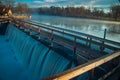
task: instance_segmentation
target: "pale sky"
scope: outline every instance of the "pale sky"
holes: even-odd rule
[[[110,5],[119,4],[120,4],[119,0],[16,0],[16,2],[21,2],[26,3],[30,6],[28,7],[41,7],[48,6],[46,7],[53,6],[76,6],[74,7],[80,6],[93,7],[97,7],[102,8],[107,10],[109,6],[110,8]]]

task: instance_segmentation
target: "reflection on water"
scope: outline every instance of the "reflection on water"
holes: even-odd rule
[[[32,19],[38,19],[36,20],[40,23],[42,23],[58,27],[70,29],[81,32],[93,35],[100,37],[103,37],[104,33],[104,30],[107,29],[107,37],[105,38],[112,40],[119,42],[120,42],[120,22],[117,22],[103,21],[98,20],[86,19],[70,18],[66,17],[50,16],[42,15],[36,15],[36,14],[32,16]]]

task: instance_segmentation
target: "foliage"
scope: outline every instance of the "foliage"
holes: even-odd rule
[[[18,3],[14,9],[14,13],[23,14],[28,14],[30,9],[29,8],[27,4],[25,3]]]
[[[111,12],[112,16],[116,21],[119,17],[120,19],[120,5],[112,5],[111,8]]]
[[[0,0],[0,2],[6,6],[7,7],[12,9],[13,8],[15,4],[15,0]]]
[[[55,6],[47,7],[43,7],[39,8],[38,12],[40,13],[38,14],[41,14],[54,15],[61,16],[76,17],[88,18],[103,19],[108,19],[108,17],[111,21],[114,17],[116,21],[118,17],[120,20],[120,5],[114,5],[110,8],[110,12],[105,13],[104,10],[96,7],[92,8],[88,7],[90,8],[85,8],[84,6],[78,7],[64,7],[66,8],[62,7],[53,7]]]
[[[74,8],[76,7],[65,7],[67,8],[61,7],[56,7],[52,6],[49,8],[45,7],[43,8],[39,8],[39,13],[42,14],[47,14],[54,15],[65,16],[78,17],[85,17],[89,18],[90,17],[95,17],[93,18],[98,17],[103,17],[105,13],[104,12],[103,10],[98,10],[100,9],[94,8],[93,10],[90,8],[85,8],[84,6],[78,7]]]

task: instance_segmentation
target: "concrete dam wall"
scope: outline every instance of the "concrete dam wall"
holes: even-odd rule
[[[6,31],[2,32],[2,34],[4,33],[5,35],[1,35],[0,38],[1,38],[0,41],[1,45],[0,46],[1,51],[0,52],[2,54],[0,54],[2,58],[0,60],[0,65],[2,65],[0,68],[0,80],[41,80],[47,77],[55,74],[58,73],[62,72],[71,68],[75,67],[75,65],[73,61],[69,59],[62,55],[65,53],[60,54],[53,50],[49,47],[34,39],[30,36],[13,26],[14,25],[8,24],[8,26],[4,24],[4,25],[1,26],[7,26],[7,27]],[[86,73],[82,75],[78,78],[75,78],[75,80],[79,79],[80,80],[89,80],[89,73]],[[7,65],[8,62],[8,67]],[[3,59],[4,58],[6,59]]]
[[[50,27],[49,25],[44,25],[36,23],[34,25],[34,22],[21,20],[11,19],[8,24],[8,21],[0,21],[0,80],[51,80],[55,79],[60,80],[69,80],[67,79],[74,80],[95,80],[102,79],[109,76],[114,71],[119,67],[119,57],[120,53],[116,51],[118,51],[120,47],[120,43],[108,40],[104,38],[100,38],[95,36],[85,34],[61,28],[54,27],[54,26]]]

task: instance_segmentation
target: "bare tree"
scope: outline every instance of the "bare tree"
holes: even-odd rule
[[[16,6],[15,12],[21,14],[28,14],[29,12],[29,8],[27,4],[25,3],[18,3]]]
[[[116,21],[119,17],[120,19],[120,5],[112,5],[111,8],[111,12],[112,16]]]
[[[3,4],[7,7],[11,8],[12,9],[13,8],[15,4],[15,0],[0,0],[2,3]]]

